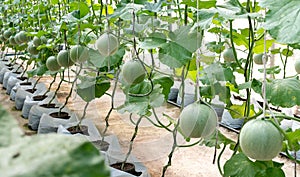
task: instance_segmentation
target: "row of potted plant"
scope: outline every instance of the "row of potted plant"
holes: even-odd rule
[[[199,138],[197,142],[186,146],[191,146],[199,143],[225,149],[228,145],[233,147],[233,156],[221,168],[220,161],[223,151],[221,150],[217,161],[220,174],[226,176],[244,174],[236,168],[228,168],[242,160],[246,165],[239,168],[247,169],[251,166],[255,166],[252,174],[269,175],[274,172],[283,173],[281,166],[271,160],[281,151],[285,151],[289,158],[297,162],[297,158],[289,152],[299,150],[298,144],[299,140],[296,135],[298,130],[284,130],[280,127],[282,119],[298,121],[294,116],[278,112],[274,113],[272,108],[289,108],[299,104],[299,80],[297,76],[287,72],[287,63],[299,47],[298,31],[280,23],[273,24],[284,17],[274,13],[289,4],[264,0],[258,3],[249,0],[244,3],[237,0],[231,0],[221,3],[217,1],[154,1],[140,0],[130,1],[122,0],[110,2],[78,1],[66,2],[49,0],[28,2],[22,1],[5,1],[2,6],[2,29],[0,38],[3,45],[3,57],[10,49],[16,54],[22,53],[22,57],[16,57],[9,61],[10,65],[20,60],[21,66],[14,69],[31,78],[35,75],[38,79],[45,75],[52,76],[53,83],[60,79],[57,88],[51,93],[51,86],[39,96],[43,97],[47,95],[51,97],[44,105],[33,105],[23,116],[28,114],[29,126],[33,129],[37,129],[42,115],[40,106],[55,106],[50,109],[59,116],[68,112],[67,103],[75,91],[86,103],[81,117],[78,121],[75,130],[79,129],[90,102],[107,94],[111,99],[111,107],[105,118],[105,128],[100,133],[104,137],[109,129],[109,119],[112,111],[139,116],[138,120],[133,122],[134,131],[125,161],[130,154],[142,120],[149,120],[153,126],[167,131],[173,138],[173,145],[168,156],[168,161],[162,169],[162,177],[166,174],[168,168],[171,164],[173,155],[176,149],[183,146],[177,143],[177,138],[183,136],[188,143],[191,138]],[[225,109],[224,114],[234,119],[243,119],[239,139],[236,143],[222,135],[218,129],[218,116],[216,112],[220,102]],[[157,116],[156,110],[166,102],[174,85],[174,81],[180,81],[179,91],[180,115],[174,118],[167,115]],[[55,97],[63,83],[68,83],[71,88],[64,102],[56,107]],[[117,87],[121,88],[125,96],[125,101],[121,106],[115,107],[114,102]],[[191,104],[187,106],[186,83],[189,78],[195,92],[192,96]],[[269,54],[277,56],[281,59],[280,65],[267,67]],[[257,101],[250,101],[257,97],[261,100],[262,106],[255,106]],[[29,90],[38,92],[38,81]],[[215,35],[215,39],[206,41],[205,35]],[[247,27],[237,27],[238,22],[244,22]],[[279,47],[274,49],[270,48],[275,43],[280,43]],[[16,104],[19,96],[25,93],[15,94]],[[240,98],[240,102],[236,103],[233,97]],[[267,17],[261,14],[268,9]],[[265,78],[268,73],[273,78]],[[153,116],[155,121],[150,120],[149,116]],[[273,140],[266,144],[265,139]],[[288,35],[283,37],[281,31]],[[20,101],[27,100],[23,96]],[[259,131],[266,129],[267,133]]]

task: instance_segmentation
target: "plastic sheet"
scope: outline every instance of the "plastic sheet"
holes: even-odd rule
[[[117,138],[115,135],[105,136],[104,140],[110,144],[108,150],[105,152],[101,151],[102,154],[105,158],[107,164],[110,165],[118,162],[122,162],[125,158],[125,154],[122,151],[121,147]],[[100,134],[98,130],[92,121],[88,119],[84,119],[81,124],[84,125],[88,126],[89,136],[87,136],[80,134],[76,134],[73,136],[82,136],[86,137],[89,141],[93,141],[100,140],[102,139]],[[135,171],[143,173],[139,176],[141,177],[150,177],[150,175],[148,172],[146,167],[136,158],[132,155],[130,155],[127,161],[127,163],[131,163],[135,165]],[[116,177],[134,177],[136,176],[130,174],[111,167],[110,168],[111,172],[111,176]],[[70,134],[70,132],[66,129],[70,127],[78,124],[78,122],[74,122],[70,121],[70,122],[63,126],[64,125],[59,125],[57,133],[66,134]]]
[[[221,123],[222,123],[232,128],[239,129],[241,128],[244,122],[244,119],[235,118],[237,119],[232,118],[231,114],[226,110],[224,110],[222,117]]]
[[[70,117],[69,119],[65,119],[55,118],[52,117],[48,114],[43,113],[41,117],[40,122],[38,128],[38,134],[53,133],[57,133],[59,125],[66,125],[70,123],[71,122],[77,122],[77,116],[72,112],[68,112],[68,113]]]
[[[18,67],[21,67],[18,65],[14,65],[12,70],[8,70],[8,71],[4,73],[3,79],[3,83],[1,84],[3,84],[3,88],[7,88],[8,80],[10,77],[11,76],[17,77],[16,76],[23,72],[23,69]]]
[[[23,82],[17,82],[13,88],[11,90],[10,95],[10,99],[13,101],[15,101],[15,96],[18,89],[20,88],[24,90],[32,88],[32,85],[19,85]],[[30,82],[35,83],[36,81],[35,79],[31,78],[29,78],[28,82]],[[27,81],[22,81],[25,82]]]
[[[47,114],[53,113],[54,112],[58,112],[61,106],[61,104],[53,102],[57,106],[54,108],[47,108],[43,107],[40,105],[35,105],[31,107],[28,117],[28,127],[29,127],[33,130],[37,131],[40,121],[41,118],[44,113]],[[68,110],[69,109],[65,108],[61,111],[68,112]]]
[[[28,118],[29,113],[32,106],[37,105],[41,105],[47,103],[51,100],[54,95],[54,92],[49,92],[45,95],[47,96],[44,100],[40,101],[35,101],[34,102],[33,97],[37,95],[40,95],[44,92],[41,92],[41,94],[34,93],[32,97],[28,96],[26,96],[23,106],[22,110],[22,114],[23,118]],[[55,102],[57,102],[56,96],[54,99]]]
[[[7,82],[6,93],[9,94],[10,94],[10,93],[12,89],[18,82],[22,82],[23,81],[17,78],[21,75],[11,75],[8,80]]]
[[[10,71],[7,67],[3,67],[0,72],[0,83],[3,84],[3,82],[4,76],[6,72]]]
[[[15,106],[17,110],[22,110],[24,103],[25,100],[27,96],[30,97],[32,97],[34,94],[45,93],[46,89],[46,87],[44,83],[38,83],[36,86],[36,91],[33,93],[31,93],[21,88],[17,89],[17,91],[15,97]],[[31,89],[33,88],[33,84],[30,88]]]

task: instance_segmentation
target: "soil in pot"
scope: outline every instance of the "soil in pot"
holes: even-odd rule
[[[24,86],[25,84],[25,86],[32,85],[32,83],[30,82],[23,82],[19,84]]]
[[[66,129],[72,134],[76,134],[78,133],[89,136],[88,130],[88,126],[82,125],[75,125],[77,126],[73,126]]]
[[[103,151],[107,151],[109,147],[110,144],[108,142],[100,140],[95,140],[97,141],[92,141],[92,143],[98,150]]]
[[[56,105],[57,104],[43,104],[39,106],[42,106],[40,107],[49,108],[57,108]]]
[[[47,95],[35,95],[37,96],[33,96],[33,100],[36,101],[41,101],[45,99],[46,97],[47,99]]]
[[[16,78],[22,81],[26,80],[27,79],[29,78],[27,77],[18,77]]]
[[[13,67],[9,67],[6,69],[10,70],[13,70]]]
[[[16,74],[21,74],[21,72],[20,72],[15,71],[15,72],[12,73]]]
[[[26,89],[27,92],[33,93],[38,89]]]
[[[8,67],[12,67],[14,65],[10,64],[4,64]]]
[[[54,113],[50,113],[49,115],[54,118],[63,119],[69,119],[70,117],[68,113],[66,112],[52,112]]]
[[[125,163],[124,167],[125,168],[121,169],[122,165],[122,162],[117,162],[119,163],[111,164],[110,166],[116,169],[126,172],[135,176],[139,176],[143,173],[141,172],[137,172],[136,173],[134,164],[130,163]]]

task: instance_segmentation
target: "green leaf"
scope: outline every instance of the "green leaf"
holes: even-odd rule
[[[287,137],[290,140],[288,141],[292,143],[288,145],[290,146],[288,147],[292,147],[295,149],[288,149],[292,151],[292,150],[295,151],[293,150],[297,151],[300,150],[300,144],[299,146],[300,138],[300,129],[296,129],[295,131],[289,132],[286,133]]]
[[[274,168],[270,167],[271,168],[268,168],[264,170],[258,172],[255,176],[256,177],[285,177],[284,171],[282,169],[278,168]]]
[[[0,128],[1,126],[0,133],[0,148],[5,147],[6,147],[19,141],[22,135],[23,134],[21,129],[18,126],[18,124],[16,120],[0,105]]]
[[[223,4],[217,5],[217,8],[215,9],[215,13],[220,14],[218,15],[224,18],[230,20],[244,18],[252,17],[251,18],[259,17],[262,16],[258,13],[248,13],[245,8],[246,7],[241,6],[240,2],[237,0],[230,0],[228,1],[227,1]]]
[[[158,1],[160,2],[154,3],[145,2],[145,9],[152,12],[156,12],[156,13],[160,11],[161,11],[162,1],[160,0]]]
[[[224,177],[254,177],[256,173],[260,170],[260,167],[254,162],[253,162],[246,157],[243,153],[238,153],[240,154],[236,154],[233,156],[227,161],[226,162],[224,166]]]
[[[89,102],[96,98],[99,98],[104,95],[106,91],[110,88],[110,81],[103,78],[99,78],[86,76],[82,76],[81,78],[80,76],[81,83],[77,84],[77,93],[84,101]]]
[[[259,54],[264,52],[265,44],[266,41],[266,48],[267,50],[272,46],[275,41],[274,39],[268,40],[265,41],[265,43],[263,38],[258,41],[256,41],[254,46],[253,51],[254,53]]]
[[[162,91],[162,95],[163,93],[165,98],[167,101],[168,96],[170,92],[170,90],[174,83],[173,77],[172,77],[158,73],[159,72],[154,72],[152,75],[152,80],[154,85],[155,85],[159,84],[162,88],[163,89]]]
[[[200,9],[208,9],[212,7],[215,7],[216,3],[216,0],[184,0],[180,3],[183,4],[188,5],[188,6]],[[198,6],[197,4],[198,2]]]
[[[214,41],[206,43],[206,47],[212,52],[218,53],[219,54],[225,49],[224,42],[219,42]]]
[[[218,137],[216,136],[216,132],[214,133],[209,137],[203,140],[200,144],[200,145],[204,145],[208,147],[215,147],[217,142],[217,148],[219,149],[221,144],[234,146],[236,143],[232,140],[228,138],[219,131],[218,133]]]
[[[51,4],[54,5],[59,3],[59,0],[51,0]]]
[[[241,83],[243,84],[238,85],[238,89],[240,90],[247,89],[252,87],[252,81],[248,81],[250,82]]]
[[[229,114],[230,113],[232,117],[233,118],[244,118],[245,116],[244,117],[246,103],[245,102],[241,105],[239,105],[235,104],[230,106]],[[249,115],[250,117],[255,115],[254,105],[250,105],[250,111]]]
[[[235,83],[235,76],[233,75],[233,71],[229,68],[225,68],[219,63],[214,63],[204,68],[202,74],[203,72],[203,76],[199,79],[201,80],[203,84],[211,84],[215,82],[216,81],[228,81],[232,83]]]
[[[202,41],[202,34],[196,30],[195,30],[190,26],[181,26],[173,32],[170,33],[169,36],[171,40],[181,46],[187,50],[192,53],[196,51],[201,45]]]
[[[140,48],[148,50],[149,49],[154,49],[160,47],[161,47],[166,43],[166,39],[162,38],[154,37],[147,37],[149,38],[145,38],[142,42],[139,42],[139,46]]]
[[[275,106],[287,107],[288,108],[296,105],[300,105],[300,82],[298,79],[294,78],[288,78],[284,79],[277,79],[270,81],[272,82],[267,82],[266,93],[267,98],[270,103]],[[256,80],[253,86],[253,88],[256,92],[261,94],[261,87],[262,83]],[[290,99],[285,99],[288,98]]]
[[[75,18],[80,19],[87,15],[90,11],[89,6],[88,7],[87,3],[83,2],[72,2],[68,5],[70,5],[70,11],[74,11],[71,13]]]
[[[131,113],[135,113],[139,115],[150,115],[152,111],[150,111],[152,107],[157,107],[161,106],[164,102],[165,101],[165,97],[162,93],[162,89],[163,90],[159,84],[154,85],[154,87],[152,91],[149,95],[143,96],[132,96],[128,93],[135,94],[144,94],[149,93],[150,90],[151,92],[151,84],[147,81],[145,81],[132,87],[123,89],[126,95],[126,100],[124,104],[117,108],[120,113],[124,113],[127,112]]]
[[[48,69],[45,64],[43,64],[39,63],[37,68],[33,69],[29,71],[27,71],[27,73],[29,77],[38,76],[43,76],[48,70]]]
[[[5,148],[0,148],[0,154],[6,154],[0,158],[0,168],[1,176],[10,177],[48,176],[68,176],[73,177],[77,176],[94,177],[110,177],[110,172],[108,168],[105,164],[104,158],[100,156],[99,152],[93,145],[82,138],[71,136],[52,134],[48,134],[46,135],[42,135],[26,137],[17,143]]]
[[[172,68],[179,68],[187,64],[192,58],[192,53],[185,48],[178,44],[174,42],[169,42],[165,44],[164,44],[159,51],[159,60],[164,64]]]
[[[95,67],[102,68],[108,68],[108,65],[111,69],[115,67],[116,67],[121,64],[122,60],[123,57],[125,53],[125,50],[122,46],[117,52],[117,53],[112,56],[105,57],[100,54],[98,50],[95,50],[90,48],[89,51],[90,59],[89,57],[89,62],[91,62]]]
[[[266,73],[269,74],[279,74],[281,70],[282,69],[278,66],[272,66],[274,67],[266,68]],[[259,72],[264,73],[264,69],[258,69]]]
[[[275,38],[278,42],[288,44],[299,43],[300,41],[300,27],[299,29],[300,21],[299,11],[300,1],[298,0],[263,0],[258,4],[262,7],[269,9],[267,13],[264,25],[263,25],[265,29],[269,30],[269,32],[273,38]]]
[[[205,85],[200,87],[200,92],[202,97],[207,98],[213,99],[217,95],[219,96],[219,100],[225,103],[230,103],[230,96],[231,96],[229,87],[221,85],[220,82],[216,82],[212,84],[207,86]]]
[[[293,56],[293,51],[286,48],[287,49],[283,49],[282,51],[282,55],[290,57],[291,56]]]
[[[194,28],[199,27],[203,29],[208,29],[212,23],[213,20],[216,14],[215,10],[211,9],[202,9],[198,11],[198,18],[199,20],[197,21],[193,27]]]

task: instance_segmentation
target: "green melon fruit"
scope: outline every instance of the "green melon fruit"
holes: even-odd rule
[[[122,68],[122,76],[124,80],[125,81],[130,85],[134,85],[139,83],[143,81],[145,79],[146,73],[143,66],[142,65],[140,61],[136,60],[130,60],[125,63]]]
[[[263,59],[264,53],[262,53],[254,55],[253,59],[254,63],[256,63],[258,65],[263,65]],[[266,58],[266,63],[268,60],[268,58]]]
[[[35,55],[37,55],[39,53],[39,49],[38,51],[37,48],[31,43],[30,43],[27,48],[27,50],[30,54]]]
[[[117,38],[113,35],[108,33],[104,33],[98,38],[96,42],[96,46],[98,50],[101,55],[106,57],[109,56],[114,55],[117,51],[119,47],[119,42]]]
[[[22,43],[26,43],[27,42],[29,38],[28,39],[27,35],[25,31],[20,31],[17,36],[19,42],[20,41]]]
[[[87,61],[89,57],[89,51],[87,47],[79,45],[75,45],[77,46],[73,46],[70,50],[70,56],[71,60],[75,63],[76,62],[81,63]]]
[[[0,41],[4,42],[8,40],[2,35],[0,35]]]
[[[69,50],[62,50],[58,53],[57,60],[58,64],[63,67],[69,67],[73,65],[74,63],[70,58],[69,54]]]
[[[48,40],[45,36],[41,36],[40,38],[41,40],[42,45],[43,44],[47,44]]]
[[[51,71],[57,71],[62,67],[58,64],[57,59],[55,56],[50,56],[46,61],[46,67]]]
[[[15,40],[15,37],[13,36],[12,35],[9,39],[9,43],[14,46],[15,45],[17,44]]]
[[[231,62],[235,61],[234,53],[232,48],[229,48],[225,50],[223,54],[224,61]]]
[[[12,34],[11,30],[9,29],[5,31],[4,31],[3,35],[5,39],[9,39]]]
[[[21,45],[23,42],[19,40],[19,33],[17,33],[14,38],[15,42],[19,45]]]
[[[270,121],[266,120],[258,119],[253,119],[255,120],[251,120],[244,125],[241,130],[239,138],[240,142],[240,146],[244,154],[249,157],[253,159],[263,161],[267,161],[271,160],[277,156],[281,151],[283,142],[283,138],[280,132]]]
[[[300,59],[297,59],[294,64],[294,67],[297,73],[300,74]]]
[[[40,38],[36,36],[35,35],[32,41],[35,47],[37,47],[41,45],[42,43],[42,42],[41,38]]]
[[[179,126],[184,136],[191,138],[206,138],[210,136],[215,132],[217,124],[218,118],[216,113],[214,109],[213,109],[207,105],[198,103],[195,102],[185,107],[180,114],[180,117]]]

